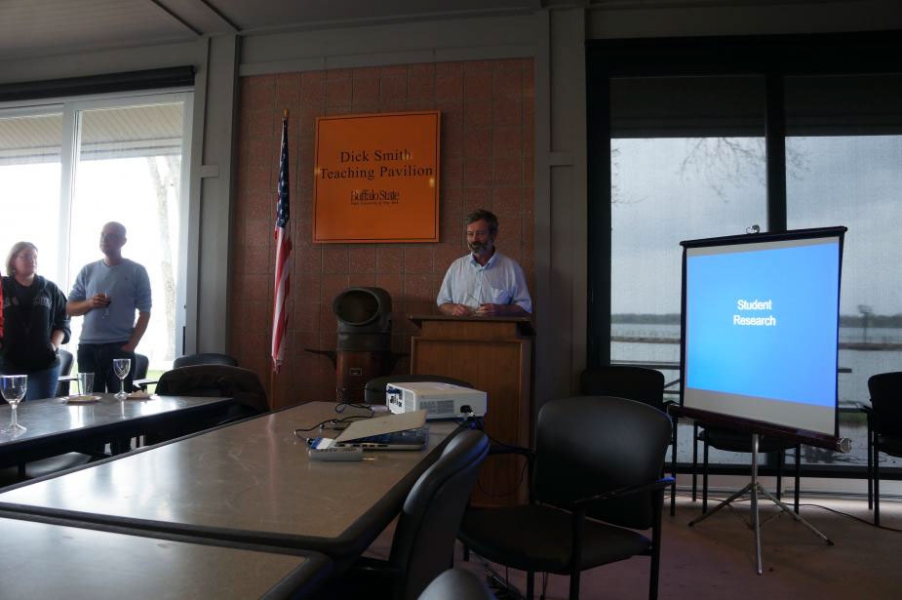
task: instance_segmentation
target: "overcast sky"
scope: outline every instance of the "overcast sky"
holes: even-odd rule
[[[680,309],[681,248],[679,241],[744,233],[754,223],[766,228],[766,192],[763,163],[728,150],[723,141],[709,140],[698,149],[697,140],[675,139],[615,139],[614,178],[618,198],[613,207],[613,313],[677,313]],[[847,227],[842,276],[841,314],[859,314],[858,305],[870,305],[876,314],[902,314],[902,136],[789,138],[787,151],[798,159],[800,166],[791,170],[787,183],[789,229],[843,225]],[[741,150],[760,157],[763,151],[761,139],[732,139]],[[684,166],[688,155],[696,159]]]

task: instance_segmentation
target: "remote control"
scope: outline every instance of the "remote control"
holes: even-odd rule
[[[363,458],[363,449],[358,447],[330,447],[325,449],[316,449],[312,448],[308,450],[308,455],[311,460],[316,461],[361,461]]]

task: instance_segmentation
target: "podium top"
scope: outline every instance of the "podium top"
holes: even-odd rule
[[[408,319],[421,329],[424,323],[433,322],[461,322],[484,323],[508,323],[516,325],[517,331],[520,335],[531,336],[535,335],[535,331],[533,325],[531,317],[488,317],[466,316],[428,315],[409,315]]]

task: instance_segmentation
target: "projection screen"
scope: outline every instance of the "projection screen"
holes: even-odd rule
[[[844,227],[792,231],[776,234],[754,234],[683,242],[682,345],[682,406],[736,419],[764,423],[790,431],[801,430],[838,438],[837,405],[837,372],[840,281]]]

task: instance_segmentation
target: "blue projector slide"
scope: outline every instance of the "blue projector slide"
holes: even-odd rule
[[[753,244],[688,250],[686,266],[686,318],[684,331],[686,348],[686,387],[734,395],[828,407],[834,407],[836,399],[837,338],[840,264],[839,239],[828,238],[770,244]]]

